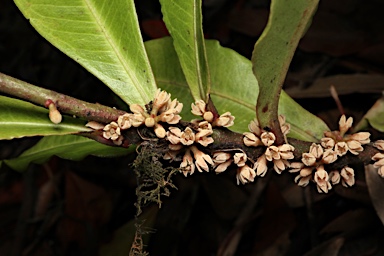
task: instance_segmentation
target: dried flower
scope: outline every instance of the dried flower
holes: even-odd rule
[[[256,175],[255,176],[255,171],[247,165],[241,166],[243,167],[238,168],[236,177],[238,186],[240,182],[243,184],[245,184],[249,182],[253,182]]]
[[[329,181],[329,176],[327,172],[325,171],[323,166],[321,165],[316,168],[316,171],[314,175],[314,181],[315,181],[317,185],[317,189],[319,193],[328,193],[328,192],[332,187]]]
[[[129,114],[127,113],[118,117],[117,123],[122,130],[128,129],[132,126],[131,122],[131,118],[132,114]]]
[[[207,163],[213,166],[213,161],[210,156],[197,149],[197,147],[195,146],[191,146],[190,149],[192,150],[195,160],[195,164],[199,172],[202,172],[203,170],[208,172],[209,171],[209,167],[207,164]]]
[[[355,177],[354,170],[351,168],[347,166],[346,166],[341,170],[340,174],[342,179],[342,185],[346,187],[349,187],[355,184]]]

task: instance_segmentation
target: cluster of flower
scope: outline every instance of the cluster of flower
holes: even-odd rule
[[[179,114],[183,108],[183,104],[174,99],[173,101],[170,99],[171,95],[164,91],[158,89],[149,111],[146,110],[141,106],[137,104],[131,104],[129,109],[133,112],[122,115],[118,118],[117,122],[112,122],[104,127],[103,138],[110,139],[117,145],[121,145],[123,138],[121,134],[121,130],[129,129],[131,126],[138,127],[144,124],[147,127],[153,127],[157,137],[162,138],[166,137],[166,132],[164,128],[159,122],[164,122],[170,124],[177,124],[181,118]]]
[[[244,132],[243,143],[249,147],[264,147],[264,153],[254,161],[248,158],[244,151],[230,149],[226,151],[220,151],[213,153],[212,157],[199,149],[199,147],[205,147],[214,142],[212,136],[214,127],[228,127],[234,124],[234,117],[228,112],[216,117],[208,108],[205,102],[200,100],[191,105],[193,115],[202,117],[202,120],[191,120],[192,126],[183,129],[171,126],[166,130],[160,123],[167,123],[171,125],[178,124],[181,119],[180,115],[183,105],[175,99],[171,101],[170,94],[159,89],[151,105],[145,108],[134,103],[130,107],[131,113],[124,114],[118,118],[117,122],[112,122],[103,127],[103,138],[114,140],[114,144],[121,145],[123,138],[120,131],[133,127],[144,125],[149,128],[153,127],[155,133],[158,138],[166,138],[169,142],[169,150],[164,156],[164,160],[181,161],[180,170],[185,176],[193,174],[196,168],[199,172],[209,171],[210,166],[218,173],[222,173],[232,164],[237,165],[237,184],[253,182],[256,176],[264,176],[268,169],[268,163],[273,164],[273,169],[279,174],[288,169],[290,173],[296,173],[295,182],[300,186],[307,186],[311,180],[316,183],[318,192],[327,193],[336,184],[340,183],[347,188],[355,183],[354,170],[346,165],[339,170],[332,170],[328,172],[324,166],[332,163],[349,152],[352,154],[357,155],[364,150],[363,145],[370,143],[370,132],[361,132],[353,134],[345,134],[352,126],[353,119],[342,116],[339,122],[339,130],[325,132],[320,144],[313,143],[310,147],[309,152],[303,153],[300,162],[292,162],[295,148],[291,144],[275,145],[276,138],[274,133],[262,129],[255,118],[248,126],[250,132]],[[378,174],[384,177],[384,153],[380,152],[373,156],[374,167],[378,168]],[[285,122],[284,116],[279,116],[280,127],[284,137],[290,132],[290,125]],[[379,140],[372,145],[384,152],[384,140]]]
[[[355,181],[355,174],[353,169],[347,166],[345,166],[339,170],[333,170],[328,173],[325,169],[324,165],[333,163],[340,157],[341,157],[349,152],[355,155],[357,155],[365,149],[361,146],[370,143],[370,133],[366,132],[361,132],[349,135],[344,134],[351,128],[353,121],[352,116],[347,119],[344,114],[339,121],[339,131],[333,131],[325,132],[320,144],[313,143],[310,148],[308,153],[303,153],[302,156],[301,162],[297,162],[291,163],[291,173],[298,173],[295,179],[295,182],[302,187],[308,185],[309,181],[313,179],[317,186],[318,193],[326,193],[335,185],[341,182],[343,186],[348,187],[354,185]],[[315,171],[313,176],[313,171]]]

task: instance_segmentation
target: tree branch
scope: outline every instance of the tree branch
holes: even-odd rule
[[[60,111],[60,112],[71,115],[75,115],[91,121],[106,123],[117,120],[119,116],[124,114],[124,111],[119,110],[99,104],[94,104],[87,102],[50,90],[39,87],[6,75],[0,72],[0,92],[34,103],[46,107],[45,104],[47,100],[52,100]]]

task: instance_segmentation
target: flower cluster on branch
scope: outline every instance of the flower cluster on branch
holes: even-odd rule
[[[301,158],[294,157],[295,147],[288,143],[286,137],[290,130],[290,126],[286,121],[284,116],[279,116],[280,128],[285,140],[284,144],[276,145],[276,135],[271,131],[262,129],[257,120],[252,120],[248,126],[249,132],[243,133],[243,148],[229,148],[221,150],[213,150],[211,146],[214,142],[212,136],[214,127],[229,127],[234,124],[234,117],[228,112],[220,115],[209,110],[206,103],[200,99],[191,105],[191,113],[202,118],[193,120],[187,125],[180,125],[181,116],[179,115],[184,105],[175,99],[171,101],[171,95],[159,89],[153,101],[144,107],[136,104],[129,105],[131,112],[120,116],[117,121],[103,126],[103,138],[112,140],[116,145],[121,145],[123,139],[122,131],[134,127],[144,126],[153,130],[158,138],[168,141],[168,150],[163,156],[164,160],[180,162],[179,169],[185,176],[192,175],[196,170],[200,172],[213,170],[218,174],[223,172],[231,166],[237,167],[236,176],[237,184],[253,182],[257,176],[264,177],[270,168],[279,174],[286,170],[297,175],[293,180],[300,186],[307,186],[311,181],[315,183],[319,193],[326,193],[335,185],[339,183],[346,187],[354,186],[355,180],[355,171],[347,165],[336,168],[332,167],[337,160],[346,155],[359,155],[364,149],[364,145],[370,144],[370,132],[360,132],[352,134],[346,134],[351,128],[353,121],[351,117],[347,119],[344,115],[340,118],[338,131],[324,131],[324,136],[319,143],[312,143],[307,152],[302,153]],[[380,151],[372,157],[379,174],[384,178],[384,140],[375,141],[372,145]],[[258,154],[251,157],[247,154],[249,148],[258,148]]]

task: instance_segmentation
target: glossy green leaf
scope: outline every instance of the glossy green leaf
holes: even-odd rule
[[[25,101],[20,100],[3,96],[0,96],[0,140],[18,138],[28,136],[40,136],[55,135],[74,134],[74,133],[91,131],[89,128],[85,127],[85,121],[67,116],[63,116],[63,121],[59,124],[55,124],[51,122],[48,116],[48,110],[42,107],[37,106]]]
[[[307,26],[316,10],[319,0],[298,0],[292,1],[276,0],[272,0],[269,19],[266,27],[256,44],[252,55],[253,71],[259,83],[259,96],[257,102],[257,116],[261,126],[272,127],[274,120],[277,120],[278,102],[281,89],[294,53],[301,38],[306,30]]]
[[[127,148],[117,147],[113,147],[102,144],[88,138],[74,135],[66,135],[62,136],[48,136],[43,138],[35,145],[22,153],[19,157],[13,159],[5,160],[3,162],[13,169],[19,171],[25,171],[30,163],[35,163],[40,164],[46,162],[51,157],[55,155],[65,159],[78,161],[89,155],[93,155],[103,157],[114,157],[124,155],[134,150],[134,147]]]
[[[193,97],[196,100],[202,99],[207,101],[209,92],[210,94],[210,77],[207,59],[202,26],[201,0],[160,0],[162,8],[163,19],[173,39],[173,43],[181,65],[182,69],[187,81]]]
[[[14,0],[17,6],[38,32],[56,47],[72,58],[101,80],[127,103],[147,104],[152,99],[156,90],[156,85],[145,50],[142,39],[133,0],[53,0]]]
[[[210,66],[212,83],[211,92],[211,96],[215,105],[220,113],[229,111],[236,117],[234,126],[230,127],[233,131],[241,133],[247,131],[249,122],[255,118],[255,105],[258,94],[258,85],[252,71],[252,65],[250,61],[232,50],[227,48],[221,47],[217,41],[211,40],[206,41],[208,61]],[[184,120],[188,120],[197,118],[190,113],[190,105],[193,101],[186,80],[183,75],[177,56],[172,44],[172,39],[168,38],[164,38],[146,42],[146,47],[155,75],[159,87],[172,93],[172,97],[178,98],[185,105],[181,114]],[[279,113],[284,114],[291,125],[291,130],[290,137],[296,138],[308,141],[317,141],[323,136],[323,132],[329,129],[323,121],[304,109],[286,94],[282,92],[279,103]]]
[[[365,129],[369,128],[369,124],[370,125],[375,129],[381,132],[384,132],[384,97],[383,97],[376,101],[376,102],[371,108],[364,116],[360,122],[358,123],[354,129],[354,132]]]

